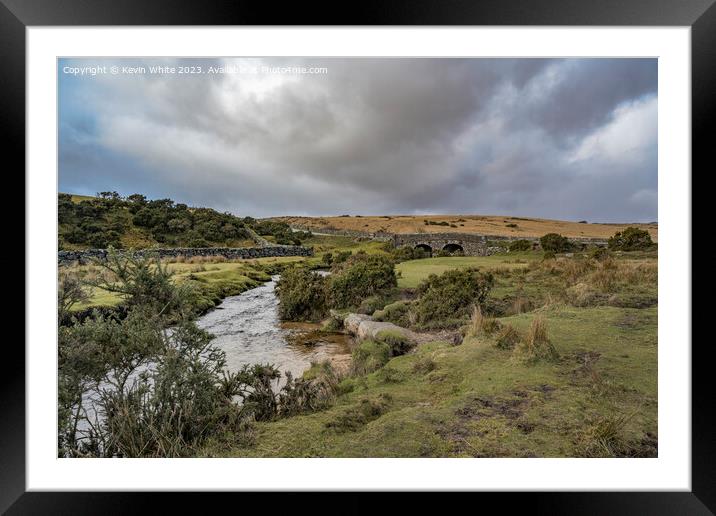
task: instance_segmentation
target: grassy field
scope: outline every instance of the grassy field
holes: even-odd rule
[[[280,217],[274,218],[294,225],[305,226],[319,232],[321,228],[328,229],[369,232],[406,233],[444,233],[448,232],[471,233],[495,236],[524,237],[540,237],[552,231],[572,238],[596,238],[605,239],[630,226],[638,227],[649,231],[653,240],[658,241],[658,226],[654,224],[611,224],[585,223],[534,218],[468,215],[423,215],[417,216],[397,215],[395,216],[352,216],[330,217]]]
[[[513,253],[508,255],[503,254],[480,257],[439,257],[403,262],[396,265],[396,271],[399,272],[398,286],[402,288],[414,288],[430,274],[441,274],[449,269],[475,267],[483,269],[506,268],[510,269],[527,267],[528,261],[538,259],[538,255],[534,253]]]
[[[490,339],[471,337],[458,347],[440,341],[420,346],[415,353],[397,357],[375,373],[350,381],[353,391],[339,397],[336,405],[322,412],[256,425],[255,445],[227,450],[209,446],[202,455],[214,456],[285,457],[542,457],[630,455],[653,457],[656,453],[657,419],[657,309],[629,310],[607,307],[582,309],[557,305],[539,312],[549,328],[549,335],[560,356],[559,361],[529,365],[514,361],[510,351],[496,348]],[[532,313],[503,318],[503,322],[525,330],[536,314]]]

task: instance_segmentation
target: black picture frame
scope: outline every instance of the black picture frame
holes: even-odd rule
[[[708,136],[714,133],[716,97],[716,0],[601,0],[500,0],[474,1],[464,0],[396,1],[366,0],[348,5],[335,2],[329,4],[292,2],[281,6],[243,0],[204,0],[200,2],[181,2],[169,0],[0,0],[0,53],[2,65],[0,76],[0,132],[6,145],[5,164],[13,157],[16,168],[25,167],[25,30],[27,26],[142,25],[423,25],[676,26],[691,26],[692,88],[692,169],[713,169],[714,145]],[[692,347],[692,492],[665,492],[480,494],[484,499],[497,498],[502,510],[528,505],[532,512],[556,514],[712,514],[716,509],[716,433],[711,416],[713,388],[711,363],[706,356],[712,344],[708,341]],[[210,502],[196,494],[100,493],[25,493],[25,350],[6,340],[6,366],[0,378],[0,510],[12,514],[124,514],[147,506],[148,498],[161,497],[162,502],[181,504],[183,512],[201,504],[204,513],[214,504],[223,505],[232,494],[212,495]],[[358,512],[364,512],[373,505],[368,496],[348,505]],[[242,505],[247,508],[251,497],[244,492]],[[412,499],[422,504],[423,495],[414,494]],[[295,495],[299,506],[303,495]]]

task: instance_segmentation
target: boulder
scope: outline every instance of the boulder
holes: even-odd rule
[[[409,340],[415,342],[416,336],[412,331],[389,322],[383,322],[375,321],[368,315],[351,313],[344,318],[344,328],[360,340],[371,339],[376,339],[380,340],[378,334],[382,332],[388,332],[400,335]]]

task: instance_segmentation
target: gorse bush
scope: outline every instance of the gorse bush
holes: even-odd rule
[[[630,251],[642,250],[651,248],[654,244],[648,231],[633,227],[627,227],[623,232],[618,232],[608,239],[608,247],[613,250]]]
[[[397,279],[394,269],[394,263],[388,256],[376,254],[372,255],[359,253],[352,256],[343,263],[334,265],[331,275],[328,279],[328,292],[330,306],[337,308],[345,308],[358,306],[366,298],[384,293],[397,286]]]
[[[452,321],[456,321],[467,318],[473,305],[478,305],[484,302],[493,286],[495,280],[490,272],[482,272],[474,268],[448,270],[439,276],[432,274],[417,287],[416,291],[419,297],[414,304],[415,308],[416,322],[418,326],[430,327],[434,324],[443,325],[450,325]]]
[[[317,321],[325,317],[328,309],[327,302],[327,285],[326,278],[303,267],[290,267],[283,272],[276,286],[276,292],[279,302],[279,315],[282,320],[306,321]]]
[[[397,326],[408,327],[412,325],[412,322],[410,314],[411,306],[411,301],[398,301],[387,305],[381,310],[374,312],[373,317],[374,320],[384,322],[391,322]]]
[[[570,251],[572,248],[570,241],[565,237],[556,233],[549,233],[540,238],[540,245],[545,252],[561,253]]]
[[[516,240],[510,242],[508,248],[511,253],[512,252],[528,251],[532,249],[532,242],[524,239]]]

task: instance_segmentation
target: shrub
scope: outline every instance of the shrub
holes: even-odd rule
[[[359,305],[364,298],[382,294],[391,289],[397,287],[397,281],[392,260],[384,255],[378,255],[356,254],[339,266],[334,266],[333,273],[328,279],[328,289],[331,306],[338,308],[345,308]]]
[[[364,340],[359,345],[352,353],[352,372],[357,375],[363,375],[374,371],[384,366],[390,360],[390,348],[388,344],[371,340]]]
[[[399,263],[404,261],[420,259],[427,258],[431,255],[422,248],[407,246],[402,246],[397,248],[393,248],[391,251],[392,256],[395,263]]]
[[[279,301],[279,315],[281,319],[286,320],[301,321],[299,320],[317,321],[326,316],[327,308],[326,278],[302,267],[292,267],[285,270],[281,276],[276,286],[276,291]]]
[[[521,359],[528,362],[534,362],[543,359],[552,361],[558,359],[559,355],[549,339],[546,325],[541,317],[535,317],[532,321],[528,334],[515,348],[516,355]]]
[[[397,301],[397,302],[387,305],[381,310],[377,310],[373,315],[373,320],[384,322],[391,322],[399,326],[406,327],[411,326],[412,322],[410,318],[411,302],[409,301]]]
[[[385,305],[389,303],[390,299],[383,295],[377,295],[375,296],[371,296],[363,299],[357,309],[357,312],[364,314],[371,315],[378,310],[382,309]]]
[[[555,252],[553,251],[545,251],[543,254],[543,260],[552,260],[556,258]]]
[[[532,248],[532,244],[529,240],[521,239],[519,240],[515,240],[511,242],[508,247],[509,251],[512,252],[528,251]]]
[[[322,257],[322,264],[326,266],[331,266],[333,262],[333,256],[331,252],[326,252]]]
[[[333,257],[332,264],[337,264],[345,262],[352,254],[352,252],[348,250],[346,251],[340,251],[336,253]]]
[[[591,249],[588,254],[589,258],[594,259],[600,261],[611,257],[611,254],[608,249],[600,246],[598,246]]]
[[[555,253],[567,252],[571,250],[572,247],[568,239],[556,233],[549,233],[540,238],[540,244],[545,252],[551,251]]]
[[[609,249],[624,251],[631,251],[647,249],[653,247],[653,242],[648,231],[633,227],[628,227],[623,231],[617,233],[608,239],[608,245]]]
[[[483,273],[473,268],[449,270],[439,276],[432,274],[418,286],[417,291],[419,298],[415,303],[415,314],[418,325],[434,327],[441,324],[451,325],[457,320],[467,318],[473,305],[483,303],[495,282],[491,273]]]

